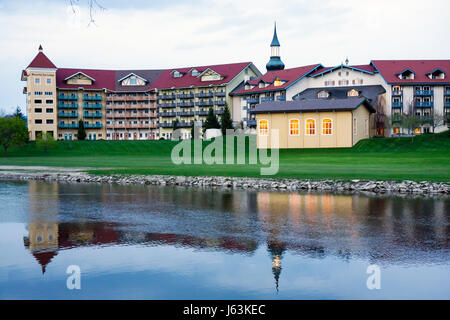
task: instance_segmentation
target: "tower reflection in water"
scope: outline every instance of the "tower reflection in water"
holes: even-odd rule
[[[429,262],[444,256],[431,254],[440,250],[448,250],[447,226],[449,217],[449,201],[436,199],[342,195],[233,191],[204,190],[173,187],[121,186],[115,185],[77,185],[53,184],[31,181],[29,185],[29,208],[28,237],[24,238],[25,246],[42,266],[42,273],[59,251],[83,246],[140,245],[168,245],[205,250],[213,250],[231,254],[253,255],[260,246],[267,249],[271,261],[260,268],[271,268],[277,292],[281,283],[283,255],[288,252],[318,259],[331,255],[347,260],[355,258],[363,258],[379,264],[398,264],[413,261],[417,252],[430,253]]]

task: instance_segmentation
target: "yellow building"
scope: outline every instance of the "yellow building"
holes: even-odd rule
[[[371,115],[375,111],[365,98],[348,98],[335,100],[316,99],[296,101],[268,101],[257,106],[252,112],[256,114],[257,128],[257,148],[326,148],[353,147],[360,139],[370,138],[370,121]],[[277,140],[274,130],[279,131]]]

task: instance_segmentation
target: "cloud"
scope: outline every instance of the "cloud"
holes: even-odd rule
[[[0,10],[0,41],[4,46],[0,53],[3,77],[0,81],[0,108],[14,109],[16,105],[24,106],[25,98],[21,93],[24,84],[19,79],[20,72],[36,54],[39,44],[44,45],[44,51],[57,66],[93,68],[162,68],[246,61],[253,61],[262,72],[269,57],[269,48],[275,19],[277,23],[283,62],[289,67],[318,63],[333,65],[341,63],[348,55],[352,64],[368,63],[372,59],[388,58],[417,59],[448,58],[450,43],[443,41],[450,27],[450,21],[447,16],[450,6],[449,2],[439,0],[426,2],[409,0],[367,2],[354,0],[296,1],[291,0],[275,2],[270,0],[250,1],[226,0],[198,1],[99,1],[107,10],[95,10],[95,26],[87,27],[89,20],[89,12],[85,1],[79,0],[75,15],[66,1],[60,0],[35,1],[3,1]]]

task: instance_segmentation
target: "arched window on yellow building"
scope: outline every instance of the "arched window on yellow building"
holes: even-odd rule
[[[269,125],[268,120],[259,120],[259,135],[262,136],[268,136]]]
[[[297,119],[290,119],[289,122],[289,135],[294,136],[298,136],[299,134],[299,120]]]
[[[332,120],[330,119],[323,119],[322,122],[322,134],[325,135],[332,135]]]
[[[307,118],[305,127],[306,131],[306,135],[315,135],[315,127],[316,129],[315,120],[313,119],[308,119]]]

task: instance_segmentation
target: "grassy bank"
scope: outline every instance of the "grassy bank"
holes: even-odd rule
[[[412,143],[410,138],[379,138],[361,141],[352,149],[312,149],[280,150],[280,167],[276,177],[290,178],[331,179],[372,179],[407,180],[450,181],[450,139],[447,133],[417,136]],[[54,149],[49,150],[47,155],[33,143],[10,149],[6,158],[0,158],[0,165],[47,166],[70,167],[89,167],[98,169],[89,172],[108,174],[118,173],[125,174],[207,175],[260,177],[260,165],[175,165],[171,162],[170,155],[172,149],[177,142],[165,141],[60,141]]]

